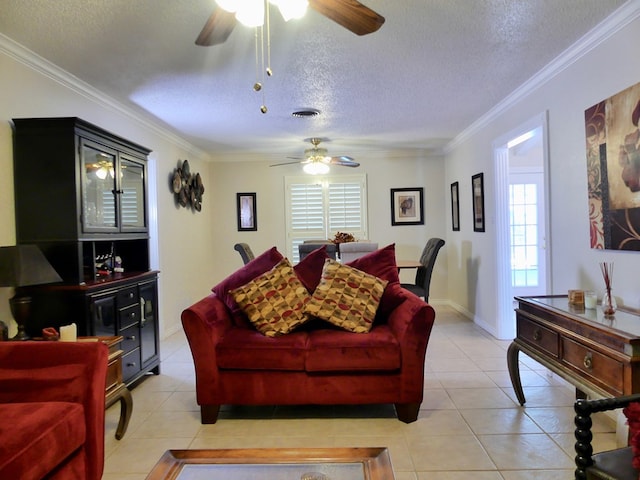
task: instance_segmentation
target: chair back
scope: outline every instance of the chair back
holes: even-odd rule
[[[425,302],[428,302],[430,283],[433,269],[439,251],[446,242],[442,239],[436,237],[429,239],[423,250],[419,261],[423,265],[416,270],[415,284],[424,289],[424,296]]]
[[[237,243],[234,245],[234,249],[239,252],[240,256],[241,256],[244,263],[245,264],[254,259],[255,257],[251,249],[248,244],[244,243]]]
[[[317,249],[322,247],[326,247],[326,252],[329,257],[335,260],[336,258],[336,245],[330,242],[326,243],[310,243],[306,242],[298,245],[299,259],[300,260],[304,259],[308,254]]]
[[[339,248],[341,261],[344,263],[347,263],[361,257],[366,254],[374,251],[378,249],[378,243],[370,242],[349,242],[345,243],[341,243]]]

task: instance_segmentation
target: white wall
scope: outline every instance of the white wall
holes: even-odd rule
[[[607,32],[597,46],[579,57],[575,57],[558,68],[555,75],[529,91],[513,96],[514,102],[503,104],[462,135],[447,154],[446,182],[460,181],[461,213],[461,231],[448,233],[449,298],[461,310],[473,315],[476,321],[493,333],[497,331],[496,276],[496,260],[495,231],[492,142],[540,113],[547,111],[549,122],[550,193],[551,237],[549,242],[552,256],[551,272],[553,293],[564,293],[573,288],[593,289],[602,293],[603,283],[598,262],[613,261],[615,265],[613,288],[620,303],[636,308],[640,307],[640,293],[637,273],[640,268],[640,252],[627,252],[591,249],[589,240],[584,111],[594,104],[640,81],[640,62],[634,61],[632,53],[640,41],[640,2],[630,2],[623,11],[600,28],[600,32]],[[470,177],[479,172],[485,173],[485,207],[487,211],[487,233],[474,233],[471,227]],[[616,32],[606,30],[613,25],[619,26]],[[593,38],[584,38],[583,46]]]
[[[355,157],[361,164],[357,172],[367,174],[369,218],[369,238],[382,246],[395,242],[397,258],[418,259],[426,241],[433,236],[444,238],[446,220],[450,210],[446,203],[443,159],[439,157],[426,158],[418,154],[413,159],[404,152],[402,157],[390,155],[366,156],[350,151],[349,155]],[[269,162],[261,161],[245,162],[215,162],[210,165],[210,175],[214,182],[212,217],[215,225],[211,247],[215,249],[216,272],[211,282],[217,282],[242,265],[240,255],[232,249],[236,242],[248,243],[256,255],[275,245],[284,254],[286,244],[285,233],[284,176],[301,175],[301,166],[268,167]],[[391,226],[390,188],[423,187],[425,226]],[[237,192],[256,192],[258,232],[237,232],[236,196]],[[446,271],[446,256],[442,255],[437,262],[431,287],[431,302],[436,303],[447,298]],[[331,174],[354,173],[351,169],[333,166]],[[413,272],[403,272],[403,281],[413,281]]]
[[[156,163],[158,174],[155,186],[157,190],[158,232],[154,240],[159,244],[159,264],[154,266],[160,270],[160,300],[161,334],[164,336],[180,328],[179,317],[181,310],[207,293],[207,286],[214,270],[211,245],[212,224],[208,219],[212,209],[212,195],[205,193],[202,214],[194,214],[185,209],[176,208],[169,187],[168,178],[180,159],[189,158],[193,171],[201,172],[206,188],[211,186],[210,171],[203,155],[178,138],[135,118],[116,104],[86,86],[67,84],[51,79],[52,67],[33,57],[34,64],[30,66],[16,59],[11,45],[0,45],[0,139],[0,167],[4,174],[0,178],[0,245],[15,245],[15,240],[12,134],[10,120],[14,118],[72,116],[77,116],[153,150],[151,157]],[[0,288],[0,319],[7,323],[11,316],[7,300],[14,293],[12,288]],[[36,70],[41,68],[49,72],[45,75]],[[12,321],[10,335],[16,330]],[[46,159],[42,159],[44,169]]]

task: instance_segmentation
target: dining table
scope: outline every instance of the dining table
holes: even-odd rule
[[[398,269],[398,270],[405,269],[418,268],[422,266],[422,264],[417,260],[396,260],[396,265]]]

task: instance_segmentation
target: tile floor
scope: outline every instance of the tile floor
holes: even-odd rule
[[[201,425],[195,400],[193,363],[185,337],[181,331],[162,342],[161,375],[148,377],[133,390],[134,408],[128,431],[120,442],[113,438],[120,410],[118,403],[107,410],[105,480],[143,480],[165,450],[195,448],[385,446],[389,448],[396,480],[460,480],[472,477],[477,480],[573,479],[573,413],[574,389],[540,365],[521,354],[521,375],[527,401],[526,409],[518,405],[511,387],[506,365],[506,350],[509,342],[498,341],[447,306],[436,306],[436,321],[427,350],[424,399],[418,420],[410,425],[398,422],[391,406],[354,407],[225,407],[216,425]],[[615,448],[615,424],[605,416],[594,419],[595,451]]]

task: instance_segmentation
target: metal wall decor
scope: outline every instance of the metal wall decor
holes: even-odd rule
[[[190,207],[195,211],[200,212],[202,207],[202,199],[205,189],[201,177],[199,173],[192,174],[190,168],[188,160],[180,161],[179,159],[178,166],[171,176],[171,188],[175,196],[176,204],[185,207]]]

